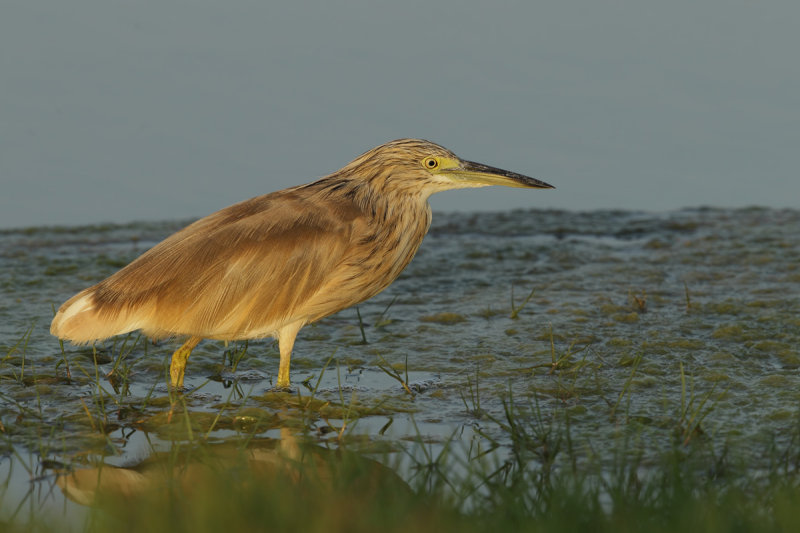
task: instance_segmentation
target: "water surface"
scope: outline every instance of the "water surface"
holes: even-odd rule
[[[611,461],[622,431],[633,434],[647,455],[674,445],[674,435],[702,433],[716,446],[732,449],[756,468],[768,443],[786,444],[795,433],[800,386],[800,212],[795,210],[702,208],[663,213],[625,212],[517,211],[493,214],[438,214],[416,258],[396,282],[377,297],[302,329],[294,350],[291,378],[301,396],[320,400],[310,411],[270,390],[277,374],[278,352],[273,340],[231,344],[205,340],[193,353],[186,368],[187,393],[178,399],[165,385],[165,370],[177,340],[155,344],[135,335],[113,339],[92,348],[61,345],[47,332],[54,308],[81,289],[116,271],[186,222],[26,229],[0,232],[0,448],[6,483],[2,512],[43,506],[52,511],[69,506],[46,481],[54,479],[48,461],[80,466],[99,460],[118,466],[132,465],[187,438],[186,424],[171,417],[186,406],[197,431],[212,442],[248,437],[278,439],[288,420],[322,445],[338,446],[341,431],[366,455],[399,448],[416,439],[438,448],[450,441],[496,449],[501,459],[513,446],[502,426],[504,403],[545,416],[567,412],[574,441],[586,449],[586,461]]]

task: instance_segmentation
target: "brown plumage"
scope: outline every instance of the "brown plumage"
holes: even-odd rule
[[[256,197],[218,211],[178,231],[105,280],[78,293],[61,306],[51,325],[51,334],[78,343],[88,343],[139,329],[153,339],[176,336],[189,337],[186,343],[172,356],[171,379],[173,386],[182,386],[184,366],[192,348],[203,338],[229,340],[274,337],[279,340],[281,359],[277,386],[289,387],[289,360],[297,332],[303,326],[373,296],[388,286],[411,261],[430,225],[431,213],[427,200],[431,194],[444,190],[497,184],[521,187],[552,188],[536,179],[462,160],[445,148],[424,140],[402,139],[371,149],[338,171],[315,182]]]

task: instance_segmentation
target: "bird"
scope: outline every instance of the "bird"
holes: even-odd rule
[[[172,355],[169,372],[170,386],[182,390],[187,359],[202,339],[229,341],[272,337],[278,341],[280,356],[276,389],[290,389],[290,360],[297,333],[304,326],[370,298],[388,287],[411,261],[429,229],[432,215],[428,197],[440,191],[496,185],[524,188],[553,189],[552,185],[534,178],[463,159],[440,145],[421,139],[397,139],[367,151],[342,168],[313,182],[251,198],[201,218],[161,241],[114,274],[68,299],[57,311],[51,323],[50,334],[77,344],[88,344],[138,330],[151,339],[177,338],[185,341]]]

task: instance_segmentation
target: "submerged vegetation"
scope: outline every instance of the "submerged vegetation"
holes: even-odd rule
[[[598,442],[573,425],[571,410],[560,402],[546,405],[535,395],[523,400],[510,389],[499,397],[503,412],[496,417],[480,408],[482,391],[475,380],[463,402],[476,421],[469,439],[455,433],[438,437],[423,434],[410,416],[416,437],[401,442],[380,438],[398,412],[386,409],[390,422],[372,435],[347,429],[363,416],[374,416],[374,409],[355,408],[352,397],[343,403],[318,400],[311,394],[268,393],[255,401],[262,407],[248,407],[248,396],[232,386],[229,397],[211,412],[192,409],[193,395],[172,394],[123,415],[121,407],[103,408],[101,386],[95,390],[91,404],[84,403],[85,421],[76,420],[68,441],[38,425],[38,447],[27,452],[15,443],[17,424],[3,429],[6,464],[23,470],[31,487],[21,501],[9,496],[13,476],[9,469],[0,497],[3,531],[218,531],[224,527],[246,530],[374,531],[376,527],[390,531],[486,531],[501,528],[541,531],[674,531],[682,527],[695,531],[795,531],[800,525],[800,414],[789,421],[787,434],[755,446],[762,460],[758,465],[703,430],[705,418],[713,414],[717,392],[696,396],[686,378],[680,401],[660,423],[664,431],[648,432],[647,424],[619,407],[630,402],[631,389],[627,385],[597,424],[615,434],[601,444],[611,450],[597,450]],[[144,454],[119,466],[114,459],[135,435],[145,439]],[[58,490],[70,500],[89,507],[85,514],[55,512],[52,502]],[[37,415],[23,412],[19,419]]]
[[[221,529],[337,531],[480,531],[502,529],[541,531],[800,531],[800,301],[800,212],[756,210],[689,210],[660,217],[633,213],[526,213],[441,217],[408,272],[381,296],[303,330],[295,353],[293,394],[272,390],[278,355],[273,342],[203,343],[188,362],[186,391],[177,392],[166,386],[171,343],[156,345],[134,333],[94,347],[62,346],[46,332],[53,305],[82,286],[115,270],[173,227],[167,224],[0,232],[0,531],[217,531]],[[516,233],[529,217],[536,222],[536,237]]]

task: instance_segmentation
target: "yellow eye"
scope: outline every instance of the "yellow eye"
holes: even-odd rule
[[[432,157],[428,157],[423,160],[423,166],[428,169],[431,170],[437,168],[439,165],[439,161]]]

